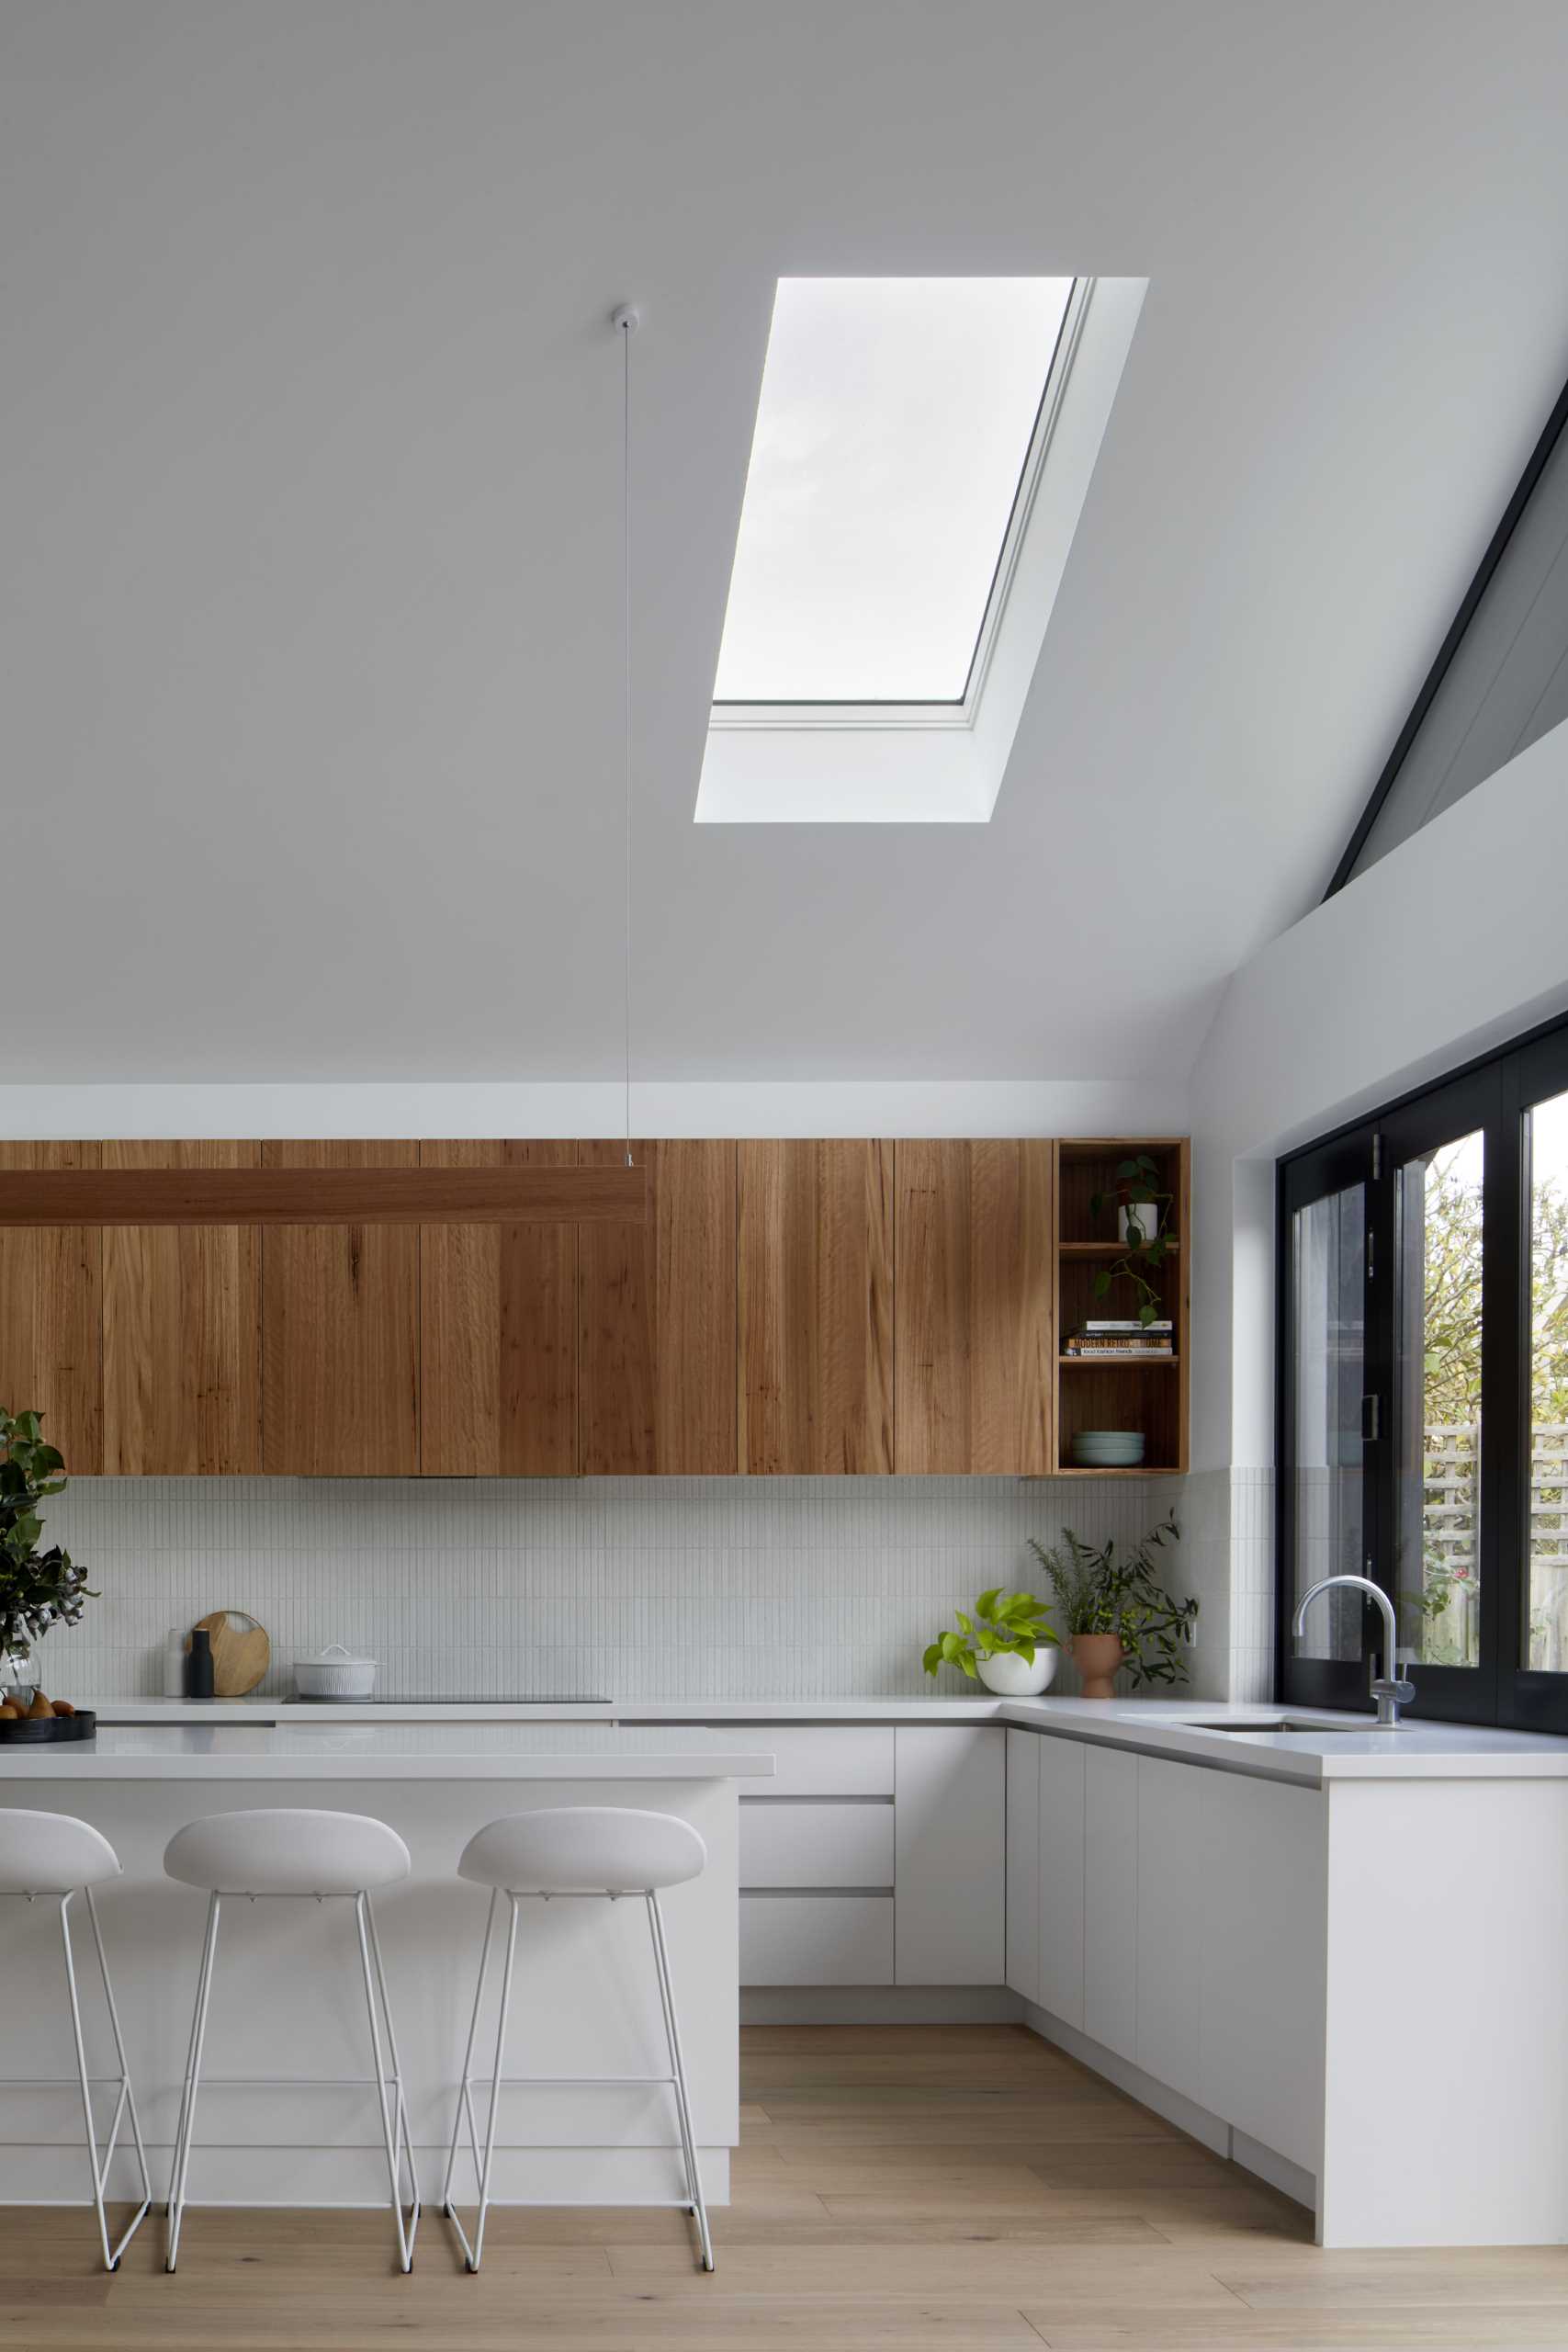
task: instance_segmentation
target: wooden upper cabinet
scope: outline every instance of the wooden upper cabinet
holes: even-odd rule
[[[877,1140],[743,1141],[739,1148],[740,1468],[761,1474],[877,1474],[893,1468],[893,1146]]]
[[[101,1323],[102,1235],[96,1227],[0,1228],[0,1405],[12,1413],[36,1408],[43,1417],[43,1436],[62,1453],[68,1473],[93,1475],[103,1469]],[[7,1170],[97,1169],[104,1163],[98,1142],[0,1142],[0,1169]]]
[[[1047,1139],[898,1142],[896,1147],[896,1468],[901,1473],[1047,1474],[1055,1467],[1051,1422],[1055,1391],[1053,1147]]]
[[[419,1230],[415,1226],[263,1226],[262,1230],[263,1467],[273,1475],[403,1476],[419,1469],[418,1363],[417,1358]],[[265,1141],[263,1166],[328,1169],[418,1165],[418,1147],[412,1141]]]
[[[527,1223],[519,1225],[431,1226],[420,1228],[421,1363],[421,1465],[425,1476],[571,1476],[577,1467],[577,1227],[570,1224]],[[423,1141],[418,1148],[422,1167],[574,1166],[578,1148],[571,1141],[515,1140]]]
[[[261,1469],[260,1232],[255,1227],[105,1227],[103,1238],[104,1469],[110,1475],[254,1475]],[[246,1169],[261,1165],[259,1142],[215,1141],[107,1141],[102,1148],[104,1170]]]
[[[583,1475],[723,1475],[736,1469],[736,1147],[733,1142],[694,1139],[632,1143],[633,1159],[649,1170],[650,1217],[645,1226],[584,1225],[579,1228],[579,1460]],[[580,1164],[615,1164],[625,1158],[624,1143],[597,1141],[580,1145]]]

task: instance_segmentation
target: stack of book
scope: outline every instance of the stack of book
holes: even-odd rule
[[[1067,1355],[1136,1361],[1154,1360],[1171,1356],[1174,1345],[1174,1326],[1169,1319],[1141,1324],[1134,1319],[1089,1319],[1065,1339],[1065,1351]]]

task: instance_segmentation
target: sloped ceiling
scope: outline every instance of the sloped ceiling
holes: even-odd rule
[[[1559,6],[1190,0],[715,6],[308,0],[11,0],[0,21],[0,266],[6,353],[0,475],[6,1001],[0,1078],[610,1077],[621,1055],[618,346],[605,314],[627,295],[647,307],[636,368],[634,1062],[646,1077],[1138,1076],[1188,1066],[1228,972],[1316,899],[1568,365],[1568,14]],[[986,829],[697,829],[691,818],[773,281],[779,273],[1146,272],[1153,283],[994,821]]]

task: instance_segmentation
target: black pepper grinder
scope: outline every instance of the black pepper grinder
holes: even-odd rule
[[[190,1699],[211,1699],[214,1695],[214,1669],[209,1630],[199,1626],[192,1631],[186,1660],[185,1681],[186,1696]]]

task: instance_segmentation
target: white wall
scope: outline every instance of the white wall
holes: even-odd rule
[[[1195,1205],[1191,1465],[1200,1477],[1270,1466],[1274,1453],[1274,1163],[1278,1156],[1568,1009],[1568,724],[1555,729],[1260,952],[1234,977],[1191,1076]]]
[[[624,1133],[626,1098],[616,1081],[408,1081],[254,1084],[113,1082],[0,1084],[0,1136],[22,1138],[367,1136],[398,1137],[612,1136]],[[642,1136],[983,1136],[1184,1134],[1188,1129],[1186,1080],[1175,1075],[1156,1080],[897,1080],[694,1083],[636,1080],[631,1088],[631,1133]]]

